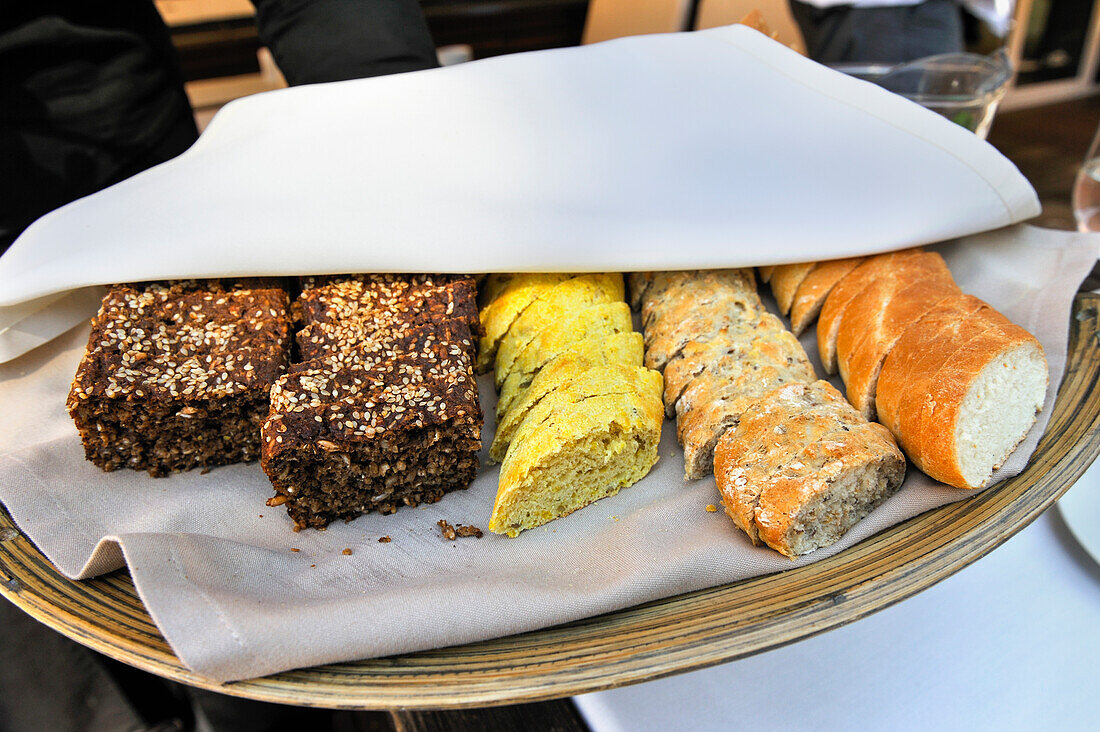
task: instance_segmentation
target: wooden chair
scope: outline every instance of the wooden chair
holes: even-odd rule
[[[647,34],[688,30],[693,0],[590,0],[582,40],[583,45],[621,37]]]

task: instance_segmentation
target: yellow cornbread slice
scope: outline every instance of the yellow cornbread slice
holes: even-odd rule
[[[644,390],[636,393],[600,396],[574,401],[568,393],[553,393],[544,398],[527,416],[516,435],[501,468],[498,492],[489,525],[491,531],[515,537],[522,531],[564,516],[597,500],[614,494],[644,477],[657,461],[663,413],[659,376]]]
[[[527,374],[514,369],[506,381],[498,400],[496,414],[498,423],[503,420],[512,407],[522,399],[534,378],[557,359],[566,356],[580,356],[600,365],[613,364],[621,364],[629,366],[642,366],[643,342],[641,333],[631,332],[611,335],[604,340],[589,339],[575,343],[572,347],[551,358],[533,374]]]
[[[537,297],[512,323],[500,341],[496,359],[495,385],[499,391],[510,372],[519,354],[544,328],[573,314],[593,304],[622,301],[624,297],[624,280],[619,272],[580,275],[560,283],[548,290],[543,290]]]
[[[624,342],[622,338],[616,339],[617,335],[632,333],[632,324],[629,310],[624,302],[596,304],[565,318],[552,323],[542,330],[517,356],[511,370],[502,387],[497,409],[498,416],[504,413],[518,386],[526,387],[532,378],[548,361],[562,353],[577,350],[595,355],[606,344],[608,349],[615,347],[622,349],[637,341],[639,358],[636,364],[641,366],[644,349],[641,334]],[[622,358],[609,359],[631,364],[635,361]]]
[[[557,358],[540,371],[522,397],[498,424],[490,452],[490,459],[495,462],[502,462],[514,434],[531,411],[548,395],[555,392],[567,392],[579,400],[591,396],[644,391],[662,380],[659,373],[642,367],[617,364],[602,364],[581,356],[571,354]]]
[[[479,312],[480,318],[486,334],[480,338],[476,367],[479,373],[485,373],[491,368],[501,339],[518,316],[543,292],[576,275],[567,273],[518,273],[514,274],[493,274],[488,277],[482,287],[482,292],[486,299]]]

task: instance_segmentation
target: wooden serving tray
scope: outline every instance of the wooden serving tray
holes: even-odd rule
[[[40,621],[71,638],[109,656],[169,679],[242,697],[287,704],[339,708],[392,709],[473,707],[551,699],[634,683],[717,664],[775,648],[857,620],[925,589],[984,556],[1034,520],[1076,481],[1100,451],[1100,393],[1094,393],[1100,373],[1100,296],[1084,293],[1076,298],[1071,328],[1067,368],[1047,431],[1025,472],[973,498],[935,509],[884,531],[832,557],[799,568],[682,595],[548,629],[489,641],[394,657],[297,670],[223,685],[192,673],[180,663],[142,605],[126,570],[78,583],[67,579],[19,532],[6,512],[0,510],[0,594]]]

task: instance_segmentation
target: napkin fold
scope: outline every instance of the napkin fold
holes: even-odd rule
[[[357,271],[450,271],[633,270],[741,266],[848,256],[935,242],[1010,225],[1040,212],[1035,192],[1014,166],[988,144],[936,114],[874,86],[818,65],[745,26],[733,26],[705,31],[629,38],[594,45],[508,56],[422,72],[286,89],[238,100],[224,107],[192,149],[173,160],[49,214],[32,225],[0,260],[0,360],[14,358],[75,324],[24,303],[74,289],[113,282],[200,276],[281,275]]]
[[[713,478],[686,483],[673,423],[666,422],[657,465],[645,479],[614,496],[513,539],[495,535],[446,541],[435,524],[439,519],[485,528],[496,492],[498,469],[485,464],[468,490],[451,493],[436,503],[298,533],[284,511],[263,505],[273,490],[257,464],[229,466],[157,479],[126,470],[105,474],[83,459],[79,437],[63,406],[87,337],[85,325],[0,368],[0,497],[21,529],[69,577],[89,577],[127,564],[143,602],[180,659],[195,672],[223,682],[299,667],[421,650],[537,629],[747,577],[779,571],[829,556],[888,526],[974,493],[942,486],[911,467],[903,488],[833,546],[793,562],[768,549],[753,546],[723,513],[704,510],[720,500]],[[1052,370],[1046,405],[1036,427],[998,475],[999,479],[1022,471],[1044,428],[1064,369],[1072,296],[1096,259],[1095,236],[1016,226],[938,246],[964,290],[981,296],[1041,339]],[[486,415],[494,412],[495,392],[488,377],[479,387]],[[821,373],[813,335],[806,334],[802,342]],[[490,418],[482,437],[486,450],[494,435]]]

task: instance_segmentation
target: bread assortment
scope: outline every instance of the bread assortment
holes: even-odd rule
[[[482,317],[510,319],[494,344],[494,381],[499,391],[496,431],[489,458],[502,463],[497,494],[489,524],[489,530],[511,536],[568,514],[636,482],[655,465],[663,418],[661,401],[662,381],[660,374],[643,366],[642,337],[633,331],[620,274],[536,275],[492,275],[486,280],[481,308]],[[527,305],[517,310],[513,307],[521,293]],[[492,300],[509,297],[507,308]]]
[[[920,248],[872,256],[760,268],[793,332],[760,301],[752,269],[652,272],[629,275],[629,306],[622,274],[494,274],[475,279],[456,275],[347,275],[301,278],[295,287],[275,280],[205,281],[115,286],[105,298],[67,402],[90,460],[107,470],[130,466],[156,474],[259,457],[277,493],[270,505],[285,505],[297,529],[439,499],[445,492],[467,486],[477,473],[482,417],[474,372],[491,370],[499,394],[490,460],[502,465],[489,529],[511,536],[568,514],[639,480],[656,462],[663,418],[674,417],[687,480],[714,473],[726,512],[751,540],[793,557],[830,545],[900,487],[905,471],[903,452],[927,475],[960,489],[983,487],[1026,435],[1045,400],[1049,370],[1039,341],[984,302],[961,292],[941,256]],[[821,364],[844,381],[848,400],[818,376],[796,337],[816,318]],[[639,310],[644,333],[634,332],[630,305]],[[291,349],[290,325],[296,326],[297,358]]]
[[[889,428],[913,463],[933,478],[959,488],[983,488],[1027,434],[1044,402],[1049,376],[1043,349],[1035,337],[1007,320],[987,304],[960,291],[940,255],[916,248],[864,258],[817,265],[802,283],[809,283],[819,271],[829,273],[813,284],[815,301],[824,298],[817,326],[818,345],[824,367],[831,373],[839,373],[845,384],[848,399],[867,419],[876,419]],[[799,327],[809,325],[800,311]]]

